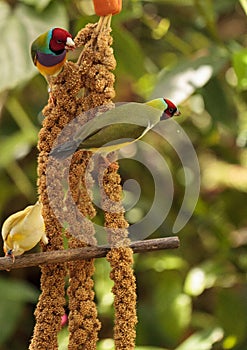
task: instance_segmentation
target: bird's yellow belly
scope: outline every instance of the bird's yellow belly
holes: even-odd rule
[[[66,56],[64,59],[64,60],[53,66],[45,66],[41,64],[40,64],[37,60],[36,65],[41,74],[46,77],[47,76],[54,76],[58,75],[61,71],[66,60]]]
[[[5,243],[5,254],[7,250],[14,250],[15,255],[23,254],[21,253],[24,251],[29,250],[33,248],[37,243],[37,238],[35,234],[31,235],[16,232],[16,233],[8,235],[7,239]]]

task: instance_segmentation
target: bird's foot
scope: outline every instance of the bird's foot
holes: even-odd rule
[[[109,168],[116,171],[119,169],[119,166],[117,162],[113,162],[109,164]]]
[[[117,162],[116,161],[112,161],[108,158],[106,157],[102,157],[104,161],[104,165],[106,169],[115,170],[116,172],[119,168],[119,166]]]
[[[49,92],[48,104],[55,106],[55,99],[52,93],[53,92]]]
[[[13,264],[15,261],[15,257],[13,253],[13,250],[11,249],[9,249],[5,254],[6,257],[11,257],[12,259]]]
[[[56,101],[52,90],[52,82],[50,78],[48,81],[47,79],[48,83],[48,92],[49,96],[48,100],[48,104],[56,106],[54,105],[56,105]]]

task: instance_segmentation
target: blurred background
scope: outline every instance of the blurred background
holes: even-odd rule
[[[135,271],[137,279],[138,305],[137,350],[221,350],[226,349],[247,350],[247,217],[246,213],[247,165],[247,0],[124,0],[122,13],[113,17],[112,23],[114,42],[113,46],[117,61],[116,78],[116,101],[133,101],[142,102],[154,97],[166,96],[178,103],[182,114],[177,121],[189,137],[196,151],[201,171],[201,183],[200,194],[193,216],[178,234],[182,244],[178,250],[135,255]],[[45,79],[34,69],[29,52],[31,43],[36,36],[54,26],[68,28],[73,36],[87,23],[96,21],[91,0],[21,0],[1,0],[0,5],[0,179],[0,225],[11,214],[36,201],[37,134],[41,126],[42,116],[41,111],[47,101],[48,94]],[[0,272],[0,350],[27,350],[34,323],[33,313],[39,293],[39,282],[40,272],[38,267]],[[114,314],[108,263],[103,259],[97,259],[96,264],[95,282],[96,298],[102,326],[98,350],[113,350],[112,330]],[[130,160],[122,160],[120,171],[123,181],[133,177],[140,184],[141,194],[135,206],[126,215],[132,224],[143,217],[152,203],[154,188],[151,175],[142,165]],[[179,158],[169,145],[160,145],[160,151],[164,156],[171,172],[175,188],[172,206],[162,225],[153,233],[152,237],[170,236],[184,196],[184,178]],[[65,325],[60,335],[60,350],[66,350],[67,329]]]

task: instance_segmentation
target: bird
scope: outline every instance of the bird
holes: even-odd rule
[[[166,98],[159,98],[143,103],[137,103],[133,102],[122,104],[105,112],[104,114],[97,115],[83,126],[83,128],[79,128],[75,135],[69,140],[56,145],[52,148],[50,155],[55,158],[62,160],[72,155],[75,151],[79,149],[106,154],[118,150],[131,143],[135,142],[141,138],[160,121],[171,118],[171,117],[180,115],[180,111],[173,102]]]
[[[163,120],[168,119],[174,116],[178,116],[181,114],[177,106],[170,100],[166,98],[158,98],[146,102],[145,104],[155,108],[163,111],[160,120]]]
[[[18,256],[31,249],[41,240],[44,244],[48,244],[48,239],[45,232],[45,226],[43,218],[41,213],[42,205],[38,200],[34,205],[27,206],[24,210],[15,213],[8,217],[3,223],[1,232],[4,244],[3,249],[5,253],[5,256],[11,256],[14,262],[16,256]]]
[[[31,46],[31,54],[33,62],[41,74],[45,77],[49,84],[51,77],[55,77],[62,71],[64,63],[66,62],[67,51],[75,49],[75,44],[70,33],[64,29],[60,28],[51,28],[50,30],[42,34],[36,38],[33,42]]]

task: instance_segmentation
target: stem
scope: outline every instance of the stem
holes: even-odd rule
[[[29,134],[27,135],[33,134],[37,135],[37,130],[36,128],[29,118],[28,114],[26,112],[19,102],[15,97],[10,97],[6,103],[6,107],[17,124],[23,132],[25,134]]]
[[[81,260],[88,259],[105,257],[108,252],[110,251],[111,247],[107,246],[93,246],[89,247],[77,248],[72,249],[62,250],[57,250],[46,252],[32,254],[28,254],[21,256],[16,257],[14,263],[10,257],[4,257],[0,258],[0,270],[8,270],[16,268],[21,268],[42,265],[61,263],[76,260]],[[143,253],[167,249],[175,249],[179,247],[179,238],[176,236],[172,237],[167,237],[163,238],[146,240],[142,241],[137,241],[130,244],[130,249],[131,247],[134,253]]]
[[[16,161],[14,161],[6,165],[6,170],[11,178],[12,178],[16,185],[19,189],[25,196],[25,197],[31,201],[35,199],[34,193],[34,189],[31,182],[28,177]]]

